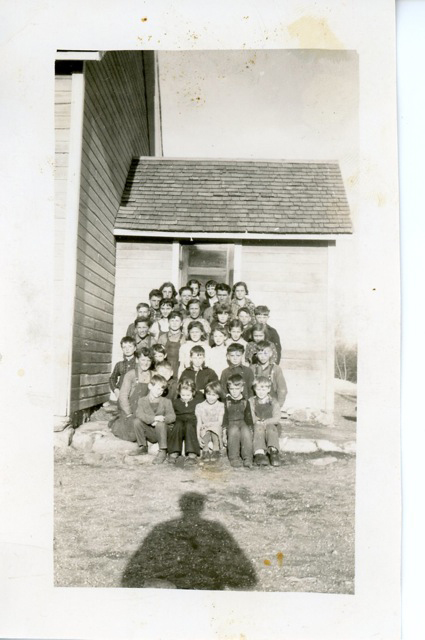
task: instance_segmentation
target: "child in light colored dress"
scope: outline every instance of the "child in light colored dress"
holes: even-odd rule
[[[212,381],[205,386],[205,401],[199,404],[195,408],[195,413],[197,421],[197,434],[198,440],[202,448],[202,456],[205,461],[214,461],[218,460],[223,443],[223,421],[224,413],[223,394],[221,386],[218,381]]]
[[[216,373],[219,379],[224,369],[228,367],[227,356],[227,351],[226,340],[229,334],[226,328],[219,327],[217,326],[212,334],[212,342],[210,354],[209,365]]]
[[[184,370],[190,366],[190,351],[195,345],[202,346],[205,352],[205,365],[209,367],[209,360],[210,348],[206,342],[207,338],[202,324],[195,320],[188,325],[188,331],[189,339],[182,344],[179,350],[179,354],[178,358],[179,362],[178,376],[179,378]]]

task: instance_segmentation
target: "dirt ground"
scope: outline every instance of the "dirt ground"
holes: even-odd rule
[[[284,454],[281,468],[232,469],[226,460],[189,469],[150,464],[151,459],[89,456],[70,448],[55,454],[55,586],[196,588],[201,589],[251,589],[265,591],[296,591],[330,593],[354,593],[355,456],[342,454]],[[355,409],[352,401],[340,396],[337,400],[336,427],[324,431],[332,441],[333,430],[340,439],[355,440]],[[291,430],[302,434],[302,424]]]

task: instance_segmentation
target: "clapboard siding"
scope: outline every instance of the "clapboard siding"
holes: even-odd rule
[[[289,389],[287,405],[333,409],[327,405],[326,395],[328,358],[334,355],[327,352],[328,311],[328,250],[327,243],[289,243],[284,242],[274,244],[242,243],[241,279],[247,282],[249,289],[249,296],[257,305],[264,304],[270,308],[270,324],[279,332],[283,347],[282,364]]]
[[[140,302],[149,302],[148,296],[151,290],[158,287],[165,281],[172,280],[172,242],[117,242],[117,259],[114,319],[114,347],[113,352],[115,361],[122,359],[122,353],[120,349],[120,340],[125,335],[127,327],[134,319],[136,315],[136,305]]]
[[[87,300],[83,302],[77,299],[75,301],[75,313],[86,313],[88,307],[92,318],[95,318],[105,322],[109,323],[113,320],[113,315],[112,310],[107,310],[100,308],[97,304],[91,305]]]
[[[132,158],[149,154],[148,128],[143,67],[146,54],[139,52],[108,52],[100,62],[86,62],[85,67],[85,93],[79,224],[78,231],[76,301],[74,323],[71,412],[104,402],[109,396],[108,380],[112,363],[113,312],[115,284],[115,244],[113,234],[114,223]],[[62,118],[64,113],[62,101],[58,106],[58,118]],[[59,92],[65,90],[60,85]]]
[[[110,355],[106,353],[97,351],[96,350],[90,351],[87,349],[84,350],[84,361],[80,355],[83,350],[84,344],[84,340],[80,339],[74,339],[74,347],[73,358],[75,361],[80,363],[81,371],[83,371],[83,367],[90,364],[95,363],[103,363],[107,362],[109,367],[110,359]],[[93,346],[96,348],[96,345]]]

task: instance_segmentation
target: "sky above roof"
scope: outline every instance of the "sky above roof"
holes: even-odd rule
[[[164,155],[170,157],[265,158],[307,160],[339,160],[351,208],[355,210],[355,196],[358,138],[358,57],[356,52],[299,50],[274,50],[240,51],[204,51],[160,52],[159,59]]]

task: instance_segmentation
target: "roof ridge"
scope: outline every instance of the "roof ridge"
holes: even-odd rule
[[[215,162],[220,163],[224,162],[253,163],[295,164],[319,164],[327,165],[325,164],[339,165],[339,160],[335,159],[296,159],[274,158],[233,158],[191,157],[176,157],[154,156],[134,156],[132,161],[154,161],[193,162]]]

